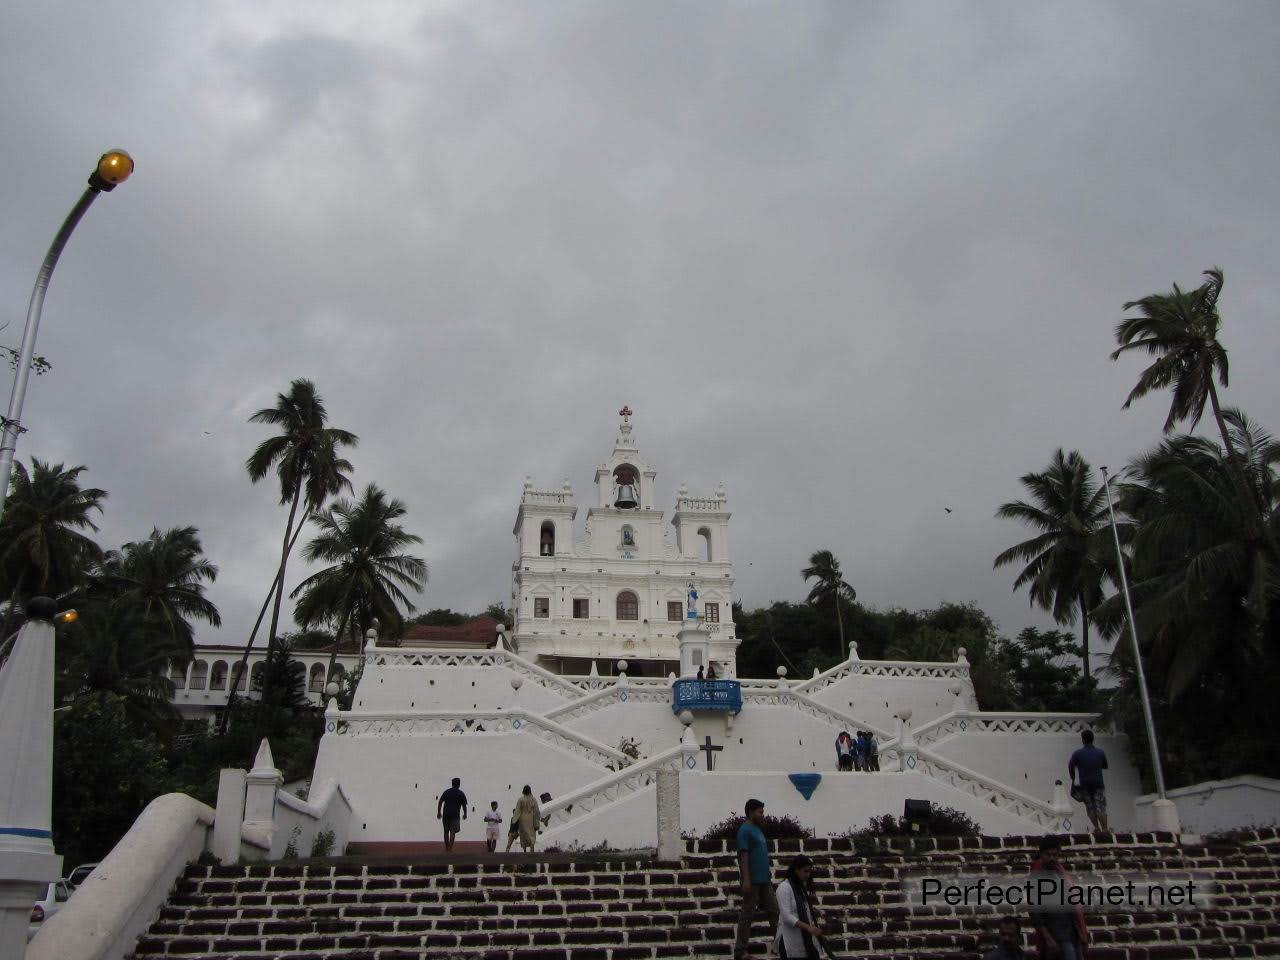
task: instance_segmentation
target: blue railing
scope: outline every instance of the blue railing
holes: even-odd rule
[[[678,679],[673,684],[672,708],[674,713],[679,713],[686,709],[694,711],[701,710],[731,711],[736,714],[740,712],[742,707],[741,685],[737,680],[718,679],[714,680]]]

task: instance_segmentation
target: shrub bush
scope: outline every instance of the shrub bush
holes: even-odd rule
[[[798,839],[813,839],[814,831],[790,816],[775,817],[766,815],[760,827],[767,840]],[[732,815],[715,824],[701,837],[705,840],[736,840],[739,829],[745,821],[744,815]]]
[[[837,838],[850,840],[855,853],[861,856],[871,856],[886,845],[885,841],[900,837],[909,842],[921,836],[981,836],[981,830],[976,821],[954,808],[934,806],[927,831],[914,833],[904,820],[889,814],[870,818],[868,826],[841,834]]]

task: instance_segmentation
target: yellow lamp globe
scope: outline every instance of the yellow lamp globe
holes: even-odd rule
[[[102,155],[97,166],[97,174],[104,181],[113,186],[120,184],[130,176],[134,169],[134,161],[128,153],[121,149],[112,149]]]

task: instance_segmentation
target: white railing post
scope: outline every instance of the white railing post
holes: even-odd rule
[[[246,775],[245,824],[266,830],[269,837],[274,829],[277,794],[283,782],[283,774],[275,767],[268,741],[264,738],[261,743],[253,769]]]
[[[898,722],[897,736],[900,761],[899,769],[903,771],[915,769],[918,757],[918,744],[914,736],[910,723],[913,712],[910,707],[899,708],[896,714]]]
[[[245,812],[247,774],[243,769],[224,769],[220,771],[211,852],[223,865],[232,865],[238,862],[241,849],[241,828]]]
[[[656,774],[656,797],[658,856],[660,860],[680,860],[683,854],[683,840],[681,836],[680,795],[680,769],[659,768]]]

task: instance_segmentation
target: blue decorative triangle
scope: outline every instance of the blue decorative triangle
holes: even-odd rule
[[[821,781],[823,775],[816,773],[799,773],[789,775],[790,780],[806,801],[809,800]]]

